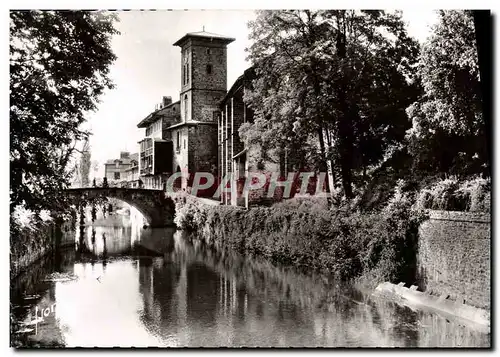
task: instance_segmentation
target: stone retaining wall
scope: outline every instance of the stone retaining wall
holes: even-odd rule
[[[465,212],[435,211],[429,211],[430,219],[424,222],[419,229],[419,238],[417,260],[418,281],[419,289],[437,295],[449,295],[450,299],[466,303],[466,304],[486,309],[490,308],[491,274],[490,270],[491,254],[490,244],[491,230],[491,218],[489,214]]]

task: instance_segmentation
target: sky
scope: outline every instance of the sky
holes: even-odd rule
[[[228,89],[250,64],[246,60],[245,48],[249,46],[247,22],[256,18],[253,10],[207,10],[141,11],[140,10],[117,12],[120,20],[116,25],[121,34],[114,37],[111,45],[117,59],[110,69],[110,75],[116,87],[102,95],[97,111],[89,115],[85,127],[91,130],[93,134],[90,139],[92,160],[98,162],[98,170],[90,175],[100,177],[104,174],[104,164],[106,160],[119,157],[120,151],[129,151],[133,153],[138,151],[138,142],[144,135],[144,129],[137,128],[137,124],[150,113],[161,100],[162,96],[171,96],[174,102],[179,99],[181,79],[180,48],[172,45],[187,32],[207,31],[232,37],[237,40],[228,45]],[[435,22],[437,16],[433,10],[413,10],[403,12],[403,17],[408,26],[408,33],[420,41],[424,41],[429,33],[429,26]]]

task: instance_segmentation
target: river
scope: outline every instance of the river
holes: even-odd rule
[[[340,285],[323,276],[298,272],[291,268],[274,266],[265,261],[224,251],[220,252],[209,249],[199,242],[189,240],[183,232],[172,229],[144,229],[140,223],[115,213],[111,219],[101,219],[81,230],[65,233],[66,246],[41,260],[11,284],[11,297],[14,332],[11,339],[17,346],[120,347],[220,347],[318,347],[490,347],[490,334],[478,328],[454,319],[429,312],[416,311],[370,295],[353,287]]]

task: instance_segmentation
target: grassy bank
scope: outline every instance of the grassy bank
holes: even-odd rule
[[[399,281],[412,282],[415,275],[418,224],[424,218],[423,214],[411,209],[411,199],[405,194],[397,192],[383,210],[362,214],[349,205],[329,209],[322,199],[293,199],[269,207],[259,207],[248,210],[225,206],[205,206],[194,201],[187,196],[177,200],[175,221],[178,227],[190,231],[209,245],[213,245],[221,249],[230,249],[242,253],[262,256],[274,263],[286,264],[334,275],[341,280],[357,279],[370,287],[382,281]]]

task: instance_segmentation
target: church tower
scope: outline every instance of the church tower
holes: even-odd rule
[[[225,95],[227,90],[227,45],[235,39],[204,31],[199,32],[188,33],[173,45],[181,47],[181,90],[180,94],[181,104],[181,117],[183,122],[197,121],[208,122],[216,122],[215,114],[218,110],[218,105]]]
[[[175,161],[176,170],[186,170],[190,173],[201,172],[210,172],[217,177],[218,125],[220,113],[219,105],[227,93],[227,45],[236,39],[212,33],[202,31],[188,33],[173,44],[181,48],[181,83],[180,100],[181,122],[173,127],[174,146],[176,150]]]

